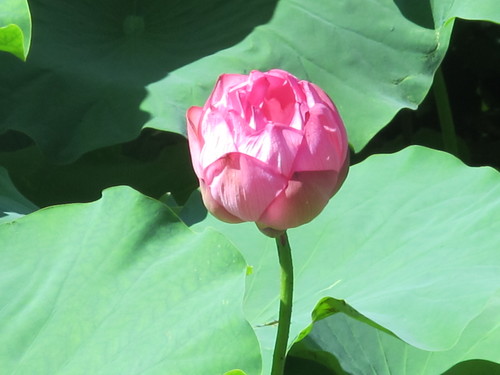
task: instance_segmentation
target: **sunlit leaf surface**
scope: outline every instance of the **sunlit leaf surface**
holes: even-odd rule
[[[495,329],[497,322],[491,320],[491,314],[482,315],[488,302],[496,293],[500,284],[500,259],[498,248],[500,232],[492,229],[500,227],[500,174],[491,168],[469,168],[448,154],[419,147],[412,147],[395,154],[375,156],[352,168],[345,184],[320,216],[309,224],[289,231],[295,265],[296,284],[291,333],[291,341],[311,323],[313,310],[320,298],[331,297],[344,300],[360,313],[389,330],[406,342],[424,350],[448,350],[456,346],[464,330],[475,318],[480,328],[471,337]],[[253,272],[248,278],[245,302],[245,312],[261,341],[265,364],[269,365],[276,327],[267,323],[277,320],[278,306],[279,272],[273,240],[266,238],[251,224],[224,224],[209,216],[194,228],[215,227],[231,239],[243,253]],[[493,313],[500,314],[499,306],[494,304]]]
[[[259,375],[260,361],[258,343],[252,330],[243,317],[241,308],[246,266],[241,256],[224,237],[214,232],[193,233],[165,206],[128,188],[121,187],[105,191],[103,199],[90,204],[75,204],[44,209],[15,221],[0,225],[0,307],[0,366],[4,374],[48,375],[59,374],[133,375],[140,374],[220,374],[236,368],[242,369],[249,375]]]

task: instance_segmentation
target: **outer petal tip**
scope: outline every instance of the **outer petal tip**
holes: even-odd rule
[[[196,133],[197,131],[202,113],[202,107],[193,106],[188,109],[186,113],[186,117],[188,122],[188,132],[191,127]]]
[[[203,146],[203,140],[198,131],[200,120],[202,113],[202,107],[193,107],[189,108],[186,114],[187,122],[187,131],[189,147],[193,166],[195,172],[198,177],[202,177],[202,169],[200,165],[200,158],[201,150]]]

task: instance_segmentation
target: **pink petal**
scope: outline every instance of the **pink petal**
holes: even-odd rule
[[[326,93],[326,92],[316,85],[310,82],[306,81],[300,81],[300,85],[302,89],[305,94],[308,105],[311,107],[318,103],[322,103],[333,110],[334,112],[338,112],[330,97]]]
[[[232,128],[234,124],[228,124],[223,112],[216,109],[212,110],[208,109],[204,114],[204,116],[201,120],[203,124],[201,131],[204,142],[199,159],[200,165],[204,168],[208,166],[226,154],[237,151],[234,141],[234,136]]]
[[[217,218],[222,221],[230,223],[238,223],[242,222],[242,220],[234,216],[227,211],[219,202],[215,200],[211,194],[210,189],[206,185],[203,180],[200,180],[200,191],[201,191],[204,204],[208,211]]]
[[[294,171],[315,171],[330,170],[339,171],[343,164],[348,154],[347,141],[347,137],[342,123],[339,117],[323,104],[316,104],[309,111],[310,116],[304,128],[304,139],[297,156],[294,167]]]
[[[295,96],[294,101],[300,103],[306,101],[306,97],[303,91],[302,82],[308,82],[306,81],[301,81],[296,77],[290,73],[279,69],[274,69],[267,72],[268,76],[278,77],[285,81],[288,86],[290,86]]]
[[[199,134],[199,123],[202,112],[202,107],[193,107],[189,108],[186,115],[187,119],[187,130],[189,146],[193,167],[198,177],[202,176],[201,175],[201,168],[199,160],[200,153],[203,146],[203,140]]]
[[[240,74],[222,74],[218,79],[215,86],[206,104],[218,107],[223,107],[227,106],[227,94],[231,91],[236,87],[242,85],[248,81],[248,76]]]
[[[249,80],[249,84],[247,90],[247,94],[245,100],[248,104],[252,106],[259,107],[263,103],[265,96],[270,84],[264,74],[260,72],[255,71],[251,73]]]
[[[258,224],[259,228],[271,228],[277,230],[283,230],[301,225],[310,221],[318,215],[326,205],[333,194],[340,187],[341,183],[339,174],[334,171],[316,171],[312,172],[300,172],[295,174],[293,179],[289,181],[288,185],[284,191],[270,204],[268,208],[258,220]]]
[[[245,134],[237,137],[236,142],[236,146],[239,152],[253,157],[268,165],[273,170],[277,173],[286,176],[290,176],[292,172],[292,168],[295,158],[303,139],[303,133],[293,128],[268,124],[262,131],[251,134]]]
[[[348,174],[350,163],[350,155],[348,150],[346,158],[343,165],[338,173],[337,182],[335,186],[333,188],[330,194],[332,198],[338,191],[344,182]]]
[[[315,84],[310,82],[309,81],[309,85],[314,89],[317,94],[326,105],[331,108],[336,115],[340,118],[340,116],[337,108],[330,97],[329,96],[325,91]]]
[[[296,127],[296,129],[302,129],[302,121],[296,121],[302,118],[300,111],[300,104],[304,101],[305,97],[299,84],[297,78],[288,73],[284,75],[280,74],[277,76],[273,74],[267,74],[267,79],[270,85],[267,91],[263,105],[262,110],[268,120],[276,124],[279,124]]]
[[[244,221],[256,221],[262,214],[273,200],[287,185],[287,181],[284,176],[277,174],[271,170],[263,163],[249,156],[238,153],[231,153],[220,159],[208,167],[205,174],[206,178],[205,182],[209,188],[212,197],[232,215]]]

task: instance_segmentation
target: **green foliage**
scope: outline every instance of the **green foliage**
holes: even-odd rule
[[[268,375],[278,314],[279,269],[274,241],[260,234],[253,224],[227,225],[207,215],[196,188],[185,139],[185,109],[203,103],[219,73],[281,68],[321,85],[331,95],[345,120],[352,145],[357,154],[345,185],[314,222],[289,231],[295,265],[296,285],[286,374],[494,374],[499,372],[500,260],[500,174],[492,168],[470,168],[448,154],[416,146],[390,155],[379,155],[387,149],[369,141],[403,108],[417,109],[428,93],[436,71],[447,52],[456,17],[500,23],[498,0],[372,1],[291,0],[213,1],[112,0],[100,2],[80,0],[29,0],[1,0],[0,5],[0,51],[0,75],[0,372],[7,374],[113,374]],[[432,147],[442,147],[439,129],[421,127],[413,135]],[[496,98],[482,93],[478,112],[497,109]],[[497,133],[497,122],[482,124],[470,118],[480,135]],[[457,140],[462,157],[468,151],[465,139]],[[402,150],[402,134],[388,148]],[[32,15],[34,36],[30,49]],[[426,116],[424,105],[417,116]]]
[[[28,134],[48,157],[58,162],[70,162],[89,151],[131,140],[137,137],[148,116],[139,107],[146,94],[145,86],[164,77],[169,72],[209,54],[230,46],[243,38],[255,24],[266,21],[272,10],[273,2],[259,0],[255,2],[256,9],[245,7],[246,1],[218,2],[217,8],[203,0],[178,1],[174,8],[170,2],[159,0],[121,0],[99,1],[33,0],[30,4],[37,33],[27,64],[8,58],[0,59],[0,132],[6,129],[14,129]]]
[[[500,328],[497,323],[493,328],[491,323],[498,320],[497,317],[500,310],[500,294],[496,293],[487,304],[481,313],[470,322],[462,333],[458,342],[451,349],[435,352],[425,351],[411,346],[402,341],[341,314],[335,315],[316,324],[311,334],[292,350],[296,355],[308,358],[320,359],[324,366],[333,367],[338,359],[343,369],[352,374],[400,374],[404,375],[419,374],[442,374],[455,364],[475,358],[482,358],[490,361],[473,361],[450,370],[446,375],[459,374],[500,374],[500,356],[498,350],[500,346]]]
[[[500,313],[499,305],[486,306],[500,286],[500,259],[497,246],[500,234],[492,229],[500,226],[500,175],[491,168],[478,169],[467,167],[450,155],[415,146],[396,154],[374,156],[352,168],[345,184],[320,216],[311,223],[289,231],[289,238],[293,247],[296,281],[290,343],[314,321],[317,300],[328,297],[344,300],[362,316],[354,313],[349,314],[363,322],[367,318],[391,331],[402,340],[424,351],[456,350],[455,357],[462,361],[474,344],[480,358],[500,361],[490,345],[479,346],[466,338],[464,347],[457,344],[466,328],[471,330],[470,338],[500,340],[491,316]],[[210,216],[193,227],[197,229],[212,227],[231,238],[254,271],[248,278],[244,307],[247,318],[255,328],[263,349],[264,368],[269,365],[275,333],[275,326],[266,324],[276,320],[278,299],[278,272],[272,240],[265,238],[250,224],[226,225]],[[350,308],[331,310],[349,312]],[[325,337],[331,331],[323,329]],[[327,315],[320,311],[321,319]]]
[[[311,334],[293,350],[297,355],[309,358],[318,358],[317,353],[323,353],[322,359],[326,367],[331,367],[331,362],[339,360],[344,370],[351,374],[400,374],[404,375],[417,374],[441,374],[457,363],[474,358],[481,358],[500,363],[500,356],[497,349],[500,345],[500,326],[496,323],[500,304],[500,294],[493,296],[480,314],[469,322],[457,343],[451,348],[447,350],[434,352],[425,351],[414,347],[392,336],[349,318],[342,314],[335,315],[316,324]],[[495,366],[490,364],[488,368],[496,368],[497,373],[491,370],[482,372],[480,366],[466,366],[469,370],[462,374],[491,374],[498,373],[500,365]],[[461,373],[458,368],[448,374]],[[323,354],[329,353],[330,357]]]
[[[150,93],[142,107],[154,115],[146,126],[185,134],[184,115],[188,105],[201,105],[209,93],[218,75],[224,72],[245,73],[252,69],[265,70],[278,67],[287,70],[304,79],[308,79],[321,85],[334,100],[347,126],[350,142],[356,152],[361,150],[372,137],[402,108],[416,109],[427,93],[432,83],[434,73],[446,53],[455,15],[467,18],[467,11],[472,12],[471,17],[500,22],[500,11],[494,0],[485,1],[483,6],[464,1],[455,3],[450,1],[432,2],[432,6],[426,1],[400,1],[380,3],[361,0],[347,1],[320,0],[308,2],[293,0],[281,0],[272,19],[268,24],[260,26],[242,42],[237,45],[174,71],[164,79],[149,86]],[[300,20],[291,27],[290,20]]]
[[[16,188],[12,183],[7,171],[5,168],[0,167],[0,223],[9,221],[34,211],[38,208],[35,205],[18,192]]]
[[[74,163],[63,165],[54,165],[34,146],[23,148],[14,152],[0,152],[0,163],[9,169],[12,178],[22,189],[23,193],[30,197],[35,203],[42,207],[54,204],[73,202],[85,202],[98,199],[105,188],[118,185],[128,185],[150,196],[158,198],[167,191],[171,192],[183,203],[198,184],[191,170],[186,141],[170,144],[164,144],[170,137],[160,137],[159,141],[152,136],[147,142],[137,141],[123,146],[107,147],[85,155]]]
[[[27,0],[3,0],[0,4],[0,51],[8,52],[22,60],[25,61],[30,47],[31,37],[31,22],[30,13]]]
[[[76,204],[48,208],[0,227],[2,246],[0,310],[0,362],[3,373],[32,374],[203,374],[219,374],[236,367],[244,369],[250,375],[258,374],[260,366],[259,348],[252,329],[243,317],[241,307],[246,266],[242,257],[223,236],[213,231],[195,235],[165,206],[128,188],[121,187],[105,191],[102,200],[89,204]]]

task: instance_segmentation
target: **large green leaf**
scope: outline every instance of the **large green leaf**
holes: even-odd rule
[[[488,300],[497,292],[500,284],[500,256],[498,251],[500,216],[500,174],[491,168],[469,168],[448,154],[420,147],[412,147],[395,154],[374,156],[352,168],[346,182],[321,215],[311,223],[289,231],[295,264],[296,284],[290,343],[311,324],[313,310],[320,299],[328,297],[344,300],[361,314],[391,331],[408,343],[424,350],[447,350],[456,346],[464,330],[476,318],[479,331],[471,333],[479,336],[499,323],[484,314]],[[279,276],[274,241],[261,235],[251,223],[232,225],[221,223],[210,216],[193,228],[215,227],[231,239],[243,253],[253,272],[249,277],[245,302],[245,312],[261,341],[264,359],[264,368],[268,368],[276,329],[274,325],[265,325],[277,319]],[[496,304],[492,313],[499,315],[500,310]]]
[[[500,363],[500,322],[498,318],[500,310],[500,292],[488,302],[481,314],[474,318],[463,331],[457,344],[448,350],[436,352],[425,351],[411,346],[394,337],[340,314],[332,316],[317,323],[310,335],[293,350],[295,354],[309,358],[320,359],[324,365],[334,368],[338,360],[342,366],[349,374],[363,375],[373,374],[384,375],[394,374],[409,375],[430,375],[441,374],[457,363],[472,359],[481,359]],[[482,372],[476,367],[474,374],[493,374],[493,372]],[[328,352],[332,357],[324,356]],[[499,364],[496,374],[500,368]]]
[[[30,45],[31,37],[31,22],[30,13],[27,0],[2,0],[0,3],[0,51],[5,51],[11,53],[15,56],[24,61],[26,59]]]
[[[47,208],[0,226],[0,290],[0,367],[3,374],[33,375],[74,374],[211,374],[218,375],[239,367],[250,375],[260,374],[259,346],[253,331],[243,317],[242,306],[246,267],[243,258],[223,236],[213,231],[196,234],[191,231],[164,205],[125,187],[105,191],[103,199],[90,204],[77,204]]]
[[[147,119],[147,114],[139,110],[139,106],[146,94],[145,86],[165,76],[168,72],[240,41],[257,25],[267,21],[274,7],[274,1],[256,0],[253,7],[248,7],[245,0],[221,1],[188,0],[175,2],[159,0],[113,0],[99,1],[77,0],[31,0],[30,4],[36,33],[28,62],[24,64],[8,55],[0,56],[0,133],[6,129],[15,129],[30,135],[49,157],[62,162],[72,161],[87,151],[130,140],[136,137]]]
[[[458,1],[444,0],[431,2],[406,0],[390,1],[347,0],[343,1],[319,0],[311,1],[281,0],[272,19],[268,24],[258,27],[244,41],[233,47],[176,70],[161,81],[150,85],[148,97],[142,107],[154,116],[146,125],[151,127],[185,134],[185,110],[192,105],[200,105],[206,100],[218,75],[225,72],[246,73],[253,69],[266,70],[273,68],[282,68],[322,86],[332,97],[345,121],[351,143],[357,152],[402,108],[416,108],[425,96],[431,85],[434,73],[446,53],[453,24],[453,17],[478,18],[500,22],[500,9],[496,0],[470,1]]]
[[[10,221],[23,215],[34,211],[38,208],[22,195],[18,191],[12,182],[6,169],[1,167],[0,168],[0,223]]]
[[[434,21],[436,25],[444,24],[452,17],[456,17],[474,20],[485,20],[500,23],[500,9],[496,0],[482,0],[472,3],[467,0],[439,0],[439,1],[430,1],[433,11]],[[413,2],[407,1],[407,6]]]

